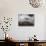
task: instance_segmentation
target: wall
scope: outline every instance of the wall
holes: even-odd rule
[[[44,27],[45,27],[45,15],[46,15],[45,11],[46,12],[46,8],[45,8],[46,6],[44,4],[42,5],[43,7],[40,7],[40,8],[33,8],[30,5],[28,0],[0,0],[0,19],[1,19],[1,17],[6,16],[6,17],[13,17],[13,22],[12,22],[12,25],[10,31],[7,32],[13,35],[13,37],[16,37],[17,40],[26,40],[29,39],[29,37],[32,37],[35,34],[37,35],[37,37],[39,40],[44,40],[45,39],[45,35],[46,33],[45,33],[45,28]],[[33,13],[35,15],[35,26],[34,27],[20,27],[18,26],[18,14],[23,13],[23,14],[26,14],[26,13],[29,14],[30,13],[32,14]],[[4,37],[0,36],[0,39],[4,39]],[[1,32],[0,35],[2,35],[2,33],[5,34],[2,31],[0,31]],[[45,34],[44,33],[45,33]]]

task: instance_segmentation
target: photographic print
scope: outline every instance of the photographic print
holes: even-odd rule
[[[34,14],[18,14],[18,25],[21,26],[34,26]]]

